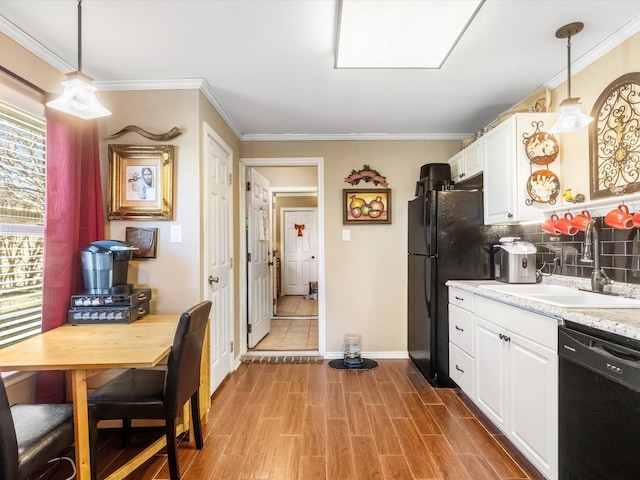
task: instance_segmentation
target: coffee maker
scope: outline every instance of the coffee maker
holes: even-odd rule
[[[137,247],[129,246],[122,242],[110,240],[94,241],[82,250],[81,257],[85,292],[92,294],[130,294],[133,290],[133,285],[127,283],[128,263]]]
[[[129,323],[138,319],[149,313],[149,301],[151,297],[151,289],[136,289],[127,281],[129,261],[137,247],[133,247],[119,241],[109,240],[101,240],[90,243],[80,253],[85,291],[81,294],[73,295],[71,299],[71,308],[68,315],[68,322],[73,324],[90,323]]]
[[[420,170],[420,178],[416,183],[415,196],[417,196],[428,191],[437,190],[448,190],[452,187],[450,165],[447,163],[430,163],[422,166]]]

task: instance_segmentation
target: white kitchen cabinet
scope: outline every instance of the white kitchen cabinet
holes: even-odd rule
[[[449,292],[449,377],[473,400],[475,396],[474,385],[473,332],[473,294],[469,292],[450,287]]]
[[[539,165],[530,161],[525,148],[525,141],[536,132],[536,126],[544,133],[554,124],[555,113],[520,113],[512,116],[481,137],[483,169],[484,220],[486,224],[510,223],[525,221],[542,220],[544,216],[542,210],[551,204],[532,201],[530,179],[534,173],[543,170],[559,171],[558,164]],[[555,201],[560,202],[559,191]]]
[[[507,396],[506,389],[507,346],[500,336],[501,330],[495,325],[476,316],[475,321],[475,332],[474,337],[475,341],[476,361],[475,378],[477,385],[475,402],[478,406],[501,431],[506,431],[506,404]]]
[[[481,142],[482,139],[476,141],[449,159],[449,163],[451,168],[451,175],[453,183],[460,183],[472,178],[481,173],[483,168]]]
[[[557,319],[507,305],[479,296],[474,296],[474,309],[475,403],[497,427],[501,429],[520,451],[550,480],[557,479]]]

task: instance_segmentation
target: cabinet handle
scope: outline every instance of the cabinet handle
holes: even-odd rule
[[[513,218],[513,214],[512,213],[508,213],[508,218]]]
[[[456,370],[462,373],[464,373],[464,370],[462,369],[456,364]]]
[[[506,341],[506,342],[510,342],[510,337],[501,333],[500,332],[499,337],[500,339]]]
[[[455,329],[459,331],[464,332],[464,329],[459,327],[460,326],[455,325]]]
[[[464,298],[456,296],[455,295],[455,299],[459,301],[464,301]]]

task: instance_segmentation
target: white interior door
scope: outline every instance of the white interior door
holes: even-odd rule
[[[269,181],[252,168],[249,168],[247,174],[249,188],[247,194],[248,198],[247,237],[248,256],[247,261],[248,283],[248,303],[247,307],[248,317],[248,347],[253,348],[263,337],[269,333],[272,308],[272,301],[270,283],[270,278],[271,200]]]
[[[206,278],[208,286],[206,297],[213,302],[210,317],[210,393],[213,393],[222,381],[231,370],[231,352],[233,308],[233,291],[231,279],[232,261],[231,246],[232,190],[231,186],[232,152],[222,140],[208,125],[204,123],[204,168],[206,177],[205,232]]]
[[[317,269],[317,209],[283,209],[283,217],[282,221],[283,229],[282,282],[282,290],[284,295],[304,295],[309,293],[309,282],[318,280]]]

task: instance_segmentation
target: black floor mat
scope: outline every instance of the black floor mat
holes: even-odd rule
[[[335,359],[328,362],[329,367],[335,370],[370,370],[374,369],[378,367],[378,363],[374,360],[363,358],[363,366],[356,368],[346,366],[343,359]]]

